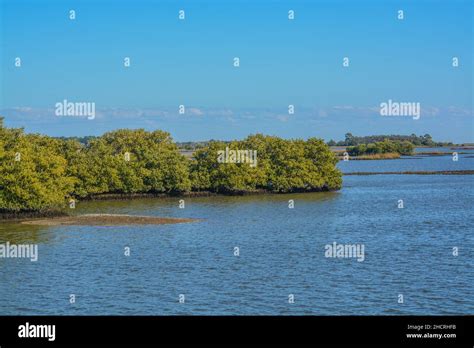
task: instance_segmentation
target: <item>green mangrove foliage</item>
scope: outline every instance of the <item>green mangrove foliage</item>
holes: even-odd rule
[[[224,142],[211,141],[197,150],[191,160],[184,157],[168,133],[159,130],[151,132],[143,130],[119,130],[107,133],[99,137],[91,137],[86,143],[75,139],[60,139],[34,134],[27,134],[21,129],[5,128],[0,117],[0,212],[47,211],[62,209],[70,199],[90,197],[96,195],[114,193],[122,194],[149,193],[179,194],[194,191],[208,191],[220,193],[232,193],[261,191],[278,192],[290,192],[332,190],[340,189],[342,183],[341,174],[336,168],[337,158],[322,140],[314,138],[307,140],[289,140],[257,134],[240,141]]]
[[[71,139],[65,143],[65,155],[68,162],[67,174],[76,179],[73,194],[79,197],[85,197],[96,194],[109,193],[166,193],[185,192],[190,190],[191,186],[188,169],[189,163],[179,152],[177,147],[168,133],[160,131],[148,132],[140,128],[139,130],[119,130],[107,133],[102,136],[92,140],[85,146]]]
[[[73,189],[74,178],[70,177],[66,174],[67,162],[62,153],[62,143],[55,139],[34,134],[24,134],[22,130],[4,128],[2,119],[0,119],[0,211],[36,211],[61,208]]]
[[[351,146],[347,148],[348,154],[352,156],[369,155],[381,154],[388,153],[397,153],[401,155],[412,155],[414,150],[414,145],[408,141],[393,141],[386,139],[384,141],[366,144],[360,144],[355,146]]]
[[[342,182],[341,174],[335,166],[338,160],[321,139],[312,138],[306,141],[300,140],[285,140],[277,137],[265,136],[258,134],[248,137],[242,141],[234,141],[230,143],[212,142],[206,147],[197,150],[191,163],[190,173],[193,189],[197,191],[202,190],[225,193],[231,192],[264,190],[274,192],[291,192],[340,189]],[[256,151],[258,164],[254,166],[249,162],[219,164],[219,152],[227,148],[231,151]]]

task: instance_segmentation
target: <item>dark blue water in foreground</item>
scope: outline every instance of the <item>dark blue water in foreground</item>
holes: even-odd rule
[[[110,227],[38,227],[0,223],[0,242],[39,243],[39,259],[36,263],[25,259],[0,259],[0,314],[210,314],[304,314],[327,315],[362,314],[474,314],[474,218],[472,213],[474,177],[469,175],[376,175],[376,176],[344,176],[344,188],[336,193],[325,193],[239,197],[218,197],[186,199],[186,209],[178,209],[178,199],[147,199],[131,201],[80,203],[76,213],[114,213],[201,218],[199,222],[173,225]],[[430,170],[435,167],[452,168],[448,157],[431,157],[422,159],[387,161],[351,161],[340,165],[346,171],[377,171],[383,168],[416,164],[416,170]],[[325,245],[334,243],[365,244],[365,261],[359,262],[354,258],[325,258]],[[474,158],[461,158],[463,169],[474,169]],[[69,304],[69,294],[76,294],[76,304]],[[295,304],[288,304],[288,294],[295,294]],[[288,199],[295,200],[295,209],[288,209]],[[124,256],[125,246],[131,247],[131,257]],[[397,209],[398,199],[404,200],[404,209]],[[185,294],[185,304],[178,303],[179,294]],[[452,247],[459,247],[459,256],[453,256]],[[404,295],[404,304],[397,303],[399,293]],[[240,256],[234,256],[234,247],[240,247]]]

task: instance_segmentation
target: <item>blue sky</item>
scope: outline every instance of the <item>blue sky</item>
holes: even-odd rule
[[[341,139],[347,131],[357,135],[387,133],[412,134],[432,134],[435,139],[474,143],[473,101],[473,2],[468,0],[430,1],[413,0],[405,1],[348,0],[344,1],[182,0],[75,1],[59,0],[1,0],[1,68],[0,115],[5,117],[7,126],[25,127],[27,131],[56,135],[95,135],[118,128],[162,129],[170,132],[177,141],[241,138],[251,133],[261,132],[286,137],[317,137]],[[406,102],[420,102],[422,111],[420,119],[380,117],[378,106],[389,99]],[[95,102],[97,111],[96,119],[58,117],[54,115],[54,104],[65,99],[75,102]],[[460,66],[454,69],[451,64],[454,56],[459,57]],[[131,57],[131,67],[123,67],[123,57]],[[342,67],[342,57],[350,57],[350,67]],[[181,8],[187,13],[184,22],[177,18]],[[180,103],[187,107],[184,116],[177,113]],[[233,67],[233,57],[240,57],[241,67]],[[287,16],[290,9],[295,11],[295,19],[291,22]],[[295,105],[295,114],[288,115],[288,104]],[[14,66],[15,57],[22,59],[21,69]],[[76,10],[76,20],[68,18],[70,9]],[[404,10],[405,20],[397,20],[397,12]]]

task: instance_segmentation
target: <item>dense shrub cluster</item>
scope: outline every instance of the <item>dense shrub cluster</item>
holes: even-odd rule
[[[193,190],[207,190],[217,192],[247,191],[264,190],[275,192],[284,192],[330,190],[339,189],[342,183],[341,174],[336,167],[337,158],[322,140],[314,138],[306,140],[285,140],[277,137],[258,135],[248,136],[245,140],[228,143],[211,142],[207,147],[197,150],[194,156],[195,160],[191,162],[190,172]],[[219,152],[226,147],[236,150],[241,149],[257,150],[258,165],[253,167],[246,163],[221,165],[217,160]]]
[[[33,134],[25,134],[22,129],[11,129],[4,127],[0,117],[0,212],[23,211],[42,211],[62,208],[70,198],[82,198],[100,194],[119,193],[123,194],[136,193],[184,193],[192,191],[209,191],[221,193],[246,192],[261,190],[280,192],[331,190],[339,189],[342,183],[341,174],[336,167],[337,159],[322,140],[313,138],[308,140],[285,140],[280,138],[260,135],[250,136],[244,140],[224,143],[212,141],[198,150],[190,160],[181,155],[178,148],[168,133],[162,131],[128,130],[119,130],[107,133],[100,137],[95,137],[84,143],[74,139],[59,139]],[[252,166],[247,163],[218,163],[218,152],[226,149],[245,149],[257,151],[257,166]]]
[[[384,141],[366,144],[362,144],[348,147],[347,151],[351,156],[370,155],[389,153],[397,153],[401,155],[409,155],[413,154],[414,149],[414,145],[407,141],[392,141],[386,139]]]

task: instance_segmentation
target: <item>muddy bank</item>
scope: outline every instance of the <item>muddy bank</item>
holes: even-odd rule
[[[72,226],[114,226],[137,225],[157,225],[168,224],[185,223],[199,221],[196,219],[174,218],[167,218],[147,216],[120,215],[110,214],[85,214],[87,215],[55,217],[44,219],[36,219],[24,221],[21,221],[21,224],[49,226],[59,226],[63,225]]]

